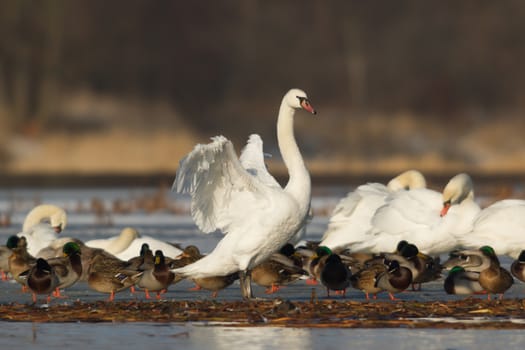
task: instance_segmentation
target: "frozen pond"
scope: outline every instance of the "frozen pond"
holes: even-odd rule
[[[326,329],[254,327],[250,328],[215,326],[211,327],[204,324],[107,323],[69,323],[65,324],[0,322],[0,344],[16,349],[23,348],[54,349],[73,345],[79,349],[96,348],[124,349],[146,347],[161,349],[183,348],[188,349],[237,349],[248,345],[250,349],[273,349],[277,347],[295,349],[334,349],[351,347],[403,349],[410,348],[445,349],[492,349],[504,343],[507,349],[522,348],[525,341],[525,334],[521,331],[506,330],[394,329]],[[187,213],[188,201],[169,192],[164,193],[165,208],[149,211],[146,206],[120,212],[114,211],[116,203],[138,203],[144,199],[158,198],[158,189],[145,188],[129,189],[96,189],[0,189],[0,213],[9,213],[10,224],[0,229],[0,241],[5,242],[8,236],[19,232],[25,215],[36,203],[48,202],[63,206],[68,212],[68,225],[63,235],[85,240],[108,237],[118,234],[123,227],[133,226],[142,234],[183,245],[196,244],[205,252],[211,251],[222,235],[217,233],[208,235],[200,234]],[[312,204],[316,216],[308,226],[306,239],[318,240],[326,228],[328,217],[322,213],[329,213],[338,200],[348,192],[346,188],[317,192]],[[447,295],[443,290],[442,280],[424,285],[422,293],[405,292],[399,295],[400,299],[425,301],[454,299],[460,297]],[[313,287],[320,298],[326,295],[324,288],[307,286],[302,280],[277,292],[274,297],[293,300],[309,300]],[[205,291],[189,291],[191,283],[185,281],[171,287],[165,297],[169,300],[208,299],[211,293]],[[67,305],[74,300],[93,301],[106,299],[107,295],[90,291],[85,284],[80,283],[67,290],[68,299],[51,301]],[[0,282],[0,303],[29,303],[31,296],[20,293],[20,288],[16,283]],[[219,293],[218,300],[240,300],[240,294],[237,283]],[[506,294],[506,298],[523,297],[525,285],[517,282]],[[362,292],[349,289],[346,297],[351,300],[365,300]],[[117,300],[144,298],[125,291],[116,295]],[[95,213],[93,209],[95,203],[101,204],[105,211]],[[264,296],[264,288],[255,286],[255,295]],[[510,263],[508,258],[502,261],[507,268]],[[388,297],[383,294],[378,297],[384,301]]]
[[[522,349],[525,342],[525,334],[519,330],[473,330],[415,329],[325,329],[287,328],[245,328],[214,326],[212,327],[196,324],[103,323],[93,324],[14,323],[0,322],[0,344],[11,349],[55,349],[73,346],[77,349],[102,349],[123,350],[144,348],[165,349],[274,349],[278,348],[285,349],[372,349],[474,349],[478,350],[493,349],[504,344],[505,349]]]

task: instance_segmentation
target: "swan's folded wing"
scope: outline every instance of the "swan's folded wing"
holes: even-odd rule
[[[379,208],[374,215],[372,219],[373,233],[382,233],[399,234],[409,232],[423,228],[429,228],[438,224],[440,220],[441,196],[439,193],[426,189],[418,189],[409,191],[401,191],[394,193],[387,199],[387,203]]]
[[[181,160],[173,187],[178,193],[187,193],[191,195],[191,214],[198,227],[204,232],[209,233],[218,229],[227,234],[230,223],[240,221],[254,211],[263,211],[264,207],[269,205],[267,193],[273,190],[247,172],[242,166],[234,150],[232,143],[223,136],[212,137],[212,142],[206,145],[198,145],[185,158]]]
[[[243,150],[239,159],[242,165],[246,170],[249,173],[253,176],[258,178],[262,183],[270,187],[282,188],[280,185],[268,171],[264,159],[266,155],[263,151],[263,142],[261,138],[258,134],[250,135],[246,145]]]

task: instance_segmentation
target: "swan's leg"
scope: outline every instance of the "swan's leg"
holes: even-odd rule
[[[241,287],[241,293],[244,299],[253,299],[253,295],[251,287],[251,275],[250,271],[246,270],[243,270],[239,272],[240,283]]]

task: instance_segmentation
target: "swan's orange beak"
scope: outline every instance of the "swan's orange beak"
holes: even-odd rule
[[[448,203],[444,203],[443,207],[440,213],[441,218],[442,217],[445,216],[450,208],[451,204],[452,203],[446,202]]]
[[[316,113],[315,109],[312,106],[307,99],[303,99],[301,102],[301,107],[305,110],[315,115]]]

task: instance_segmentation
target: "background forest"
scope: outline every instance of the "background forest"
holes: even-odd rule
[[[525,3],[521,1],[466,1],[255,0],[145,1],[65,0],[42,1],[16,0],[0,2],[0,168],[4,175],[29,174],[174,174],[179,161],[194,145],[220,133],[228,137],[241,149],[249,134],[257,132],[264,138],[266,151],[277,155],[268,162],[273,171],[283,171],[275,140],[275,120],[282,95],[291,87],[304,88],[319,113],[315,118],[301,116],[296,119],[296,132],[311,171],[317,176],[356,174],[391,174],[413,167],[428,173],[449,173],[464,171],[493,174],[525,172],[525,68]]]

